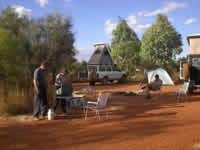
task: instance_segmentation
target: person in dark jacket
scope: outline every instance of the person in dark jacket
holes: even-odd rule
[[[48,68],[48,66],[47,61],[43,61],[40,66],[41,67],[36,68],[34,72],[33,82],[34,88],[34,110],[33,114],[34,116],[34,120],[39,120],[39,114],[41,113],[43,119],[47,114],[48,105],[47,94],[47,80],[46,71]]]

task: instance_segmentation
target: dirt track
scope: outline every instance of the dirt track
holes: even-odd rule
[[[57,120],[49,121],[45,120],[39,121],[16,121],[12,119],[5,121],[0,121],[0,149],[3,150],[43,150],[41,149],[48,150],[196,150],[200,149],[200,95],[196,94],[189,97],[187,102],[183,103],[177,101],[173,93],[174,89],[182,85],[177,85],[179,86],[163,87],[161,97],[158,97],[156,93],[153,93],[152,99],[148,100],[143,97],[145,96],[112,96],[109,100],[111,118],[107,120],[103,119],[99,121],[93,118],[93,113],[89,113],[89,119],[85,121],[82,114],[76,114],[65,116],[61,114],[57,116]],[[99,85],[95,87],[98,92],[103,91],[110,91],[114,92],[119,91],[127,91],[139,89],[140,87],[134,84],[126,84],[122,85],[118,84],[103,86]],[[74,84],[75,89],[86,87],[88,84]]]

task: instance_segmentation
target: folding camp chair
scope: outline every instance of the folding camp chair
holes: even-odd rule
[[[176,99],[181,100],[181,98],[182,96],[184,101],[184,97],[186,99],[188,95],[187,95],[189,88],[189,82],[184,82],[184,86],[185,87],[181,88],[175,90],[176,98]]]
[[[106,92],[102,92],[102,94],[101,92],[96,102],[88,101],[86,106],[85,119],[86,121],[87,117],[88,109],[96,111],[96,118],[97,116],[100,121],[100,115],[99,110],[105,109],[106,107],[107,101],[109,97],[110,93]],[[107,115],[107,119],[108,117],[108,113],[106,113]]]

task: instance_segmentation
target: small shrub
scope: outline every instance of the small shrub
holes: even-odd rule
[[[179,74],[179,72],[173,72],[171,75],[172,80],[175,82],[176,82],[180,81]]]
[[[145,76],[143,72],[137,72],[137,73],[129,79],[140,82],[141,81],[145,80],[146,77]]]

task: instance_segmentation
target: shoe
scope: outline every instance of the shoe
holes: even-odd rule
[[[47,119],[47,116],[43,116],[42,114],[41,119],[43,120]]]
[[[40,119],[38,117],[34,117],[33,119],[34,121],[38,121]]]

